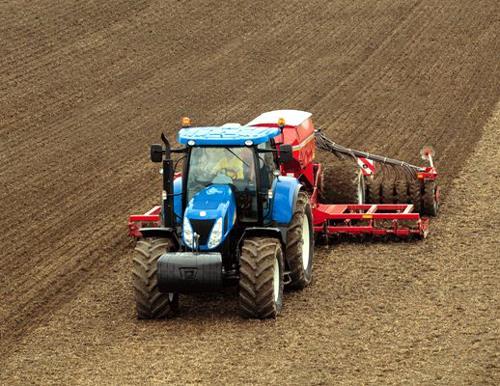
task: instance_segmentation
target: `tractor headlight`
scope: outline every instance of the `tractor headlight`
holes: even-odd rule
[[[187,246],[192,247],[193,245],[193,230],[189,220],[187,217],[184,217],[183,222],[183,233],[184,241]]]
[[[208,243],[208,247],[209,249],[214,248],[221,242],[223,231],[223,220],[221,216],[215,223],[212,229]]]

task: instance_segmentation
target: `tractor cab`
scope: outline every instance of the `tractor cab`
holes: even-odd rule
[[[178,142],[186,146],[186,157],[182,183],[177,185],[178,192],[173,194],[181,194],[182,200],[177,204],[176,216],[182,219],[182,241],[188,249],[204,251],[217,249],[233,229],[264,223],[270,219],[271,207],[269,198],[275,171],[278,167],[276,161],[276,152],[272,150],[270,142],[280,131],[276,128],[260,128],[226,125],[222,127],[182,128],[178,135]]]

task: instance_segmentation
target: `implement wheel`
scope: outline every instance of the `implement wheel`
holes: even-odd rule
[[[170,293],[161,293],[158,288],[157,271],[157,262],[160,256],[166,252],[174,250],[174,244],[169,238],[145,238],[138,240],[134,252],[132,273],[133,277],[133,283],[137,314],[138,319],[157,319],[172,316],[178,309],[178,294]]]
[[[410,201],[414,206],[414,212],[419,212],[419,214],[422,210],[422,195],[421,186],[420,179],[419,181],[416,177],[411,179],[409,177],[408,182],[408,189],[410,200]]]
[[[314,239],[312,217],[308,196],[304,193],[300,192],[298,196],[294,213],[288,231],[286,250],[285,256],[290,270],[290,275],[291,281],[289,285],[290,288],[301,289],[305,287],[311,282],[312,276],[312,272],[314,245]]]
[[[422,196],[422,213],[431,216],[437,216],[439,210],[438,193],[439,189],[435,181],[427,181],[424,185],[424,192]]]
[[[365,203],[365,196],[366,190],[364,177],[360,172],[359,167],[351,159],[339,161],[329,167],[323,166],[322,172],[318,188],[320,197],[320,202],[328,204],[337,203],[345,203],[350,204],[354,203],[361,204]]]
[[[243,241],[243,244],[240,259],[240,271],[239,290],[240,308],[243,316],[249,318],[257,318],[261,319],[272,318],[276,318],[280,311],[282,306],[283,290],[284,282],[283,278],[284,270],[283,255],[280,241],[274,238],[262,237],[253,237]]]
[[[395,188],[396,188],[396,179],[397,177],[394,168],[391,166],[383,165],[383,176],[381,186],[381,192],[382,196],[381,199],[382,203],[388,204],[392,204],[397,202],[397,196]]]
[[[407,179],[407,175],[405,171],[400,168],[395,168],[396,177],[395,182],[395,190],[397,203],[401,204],[405,204],[409,202],[408,188]]]

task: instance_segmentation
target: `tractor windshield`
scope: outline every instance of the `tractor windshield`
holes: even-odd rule
[[[187,187],[187,202],[189,202],[194,195],[202,189],[211,184],[231,184],[234,189],[239,209],[243,209],[242,216],[242,221],[253,221],[257,219],[256,182],[256,177],[254,159],[254,149],[247,147],[193,147],[190,154]]]

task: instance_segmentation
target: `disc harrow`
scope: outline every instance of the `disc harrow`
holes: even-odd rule
[[[340,158],[351,157],[363,175],[366,202],[377,204],[413,204],[413,211],[430,216],[436,216],[439,208],[439,188],[436,181],[437,177],[437,171],[433,162],[434,151],[429,147],[424,147],[421,152],[422,158],[429,162],[429,166],[424,167],[411,164],[406,162],[345,147],[336,143],[328,138],[320,131],[315,131],[315,137],[318,148],[331,153]]]

